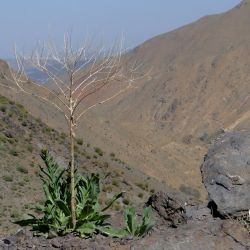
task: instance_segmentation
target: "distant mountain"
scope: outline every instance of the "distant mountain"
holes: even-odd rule
[[[47,74],[43,72],[42,72],[35,67],[31,65],[26,65],[25,70],[27,75],[33,80],[37,82],[41,82],[43,83],[50,80]],[[54,60],[48,60],[49,67],[48,67],[51,71],[52,73],[57,74],[63,74],[64,72],[60,65]],[[7,61],[14,69],[18,69],[17,64],[15,59],[8,59]]]
[[[79,133],[87,140],[91,139],[106,150],[115,150],[119,157],[148,174],[168,183],[174,187],[189,190],[188,187],[194,187],[202,192],[203,188],[200,175],[200,165],[206,152],[210,142],[226,130],[248,129],[250,125],[250,36],[249,28],[250,20],[250,0],[245,0],[228,12],[204,17],[193,23],[168,33],[157,36],[147,41],[124,56],[124,60],[130,62],[136,61],[143,62],[144,73],[150,69],[150,73],[142,80],[138,82],[138,89],[127,93],[109,104],[101,106],[86,115],[79,129]],[[53,119],[53,114],[47,118],[50,125],[61,128],[62,120],[56,113]],[[32,101],[32,107],[28,107],[30,111],[37,112],[43,117],[42,113],[36,106],[36,101]],[[23,99],[23,104],[29,106],[28,101]]]
[[[28,59],[25,63],[25,71],[27,75],[28,76],[33,80],[37,82],[44,83],[48,82],[49,84],[50,78],[45,72],[43,72],[30,63]],[[47,69],[49,69],[49,71],[55,75],[62,77],[65,73],[66,72],[63,66],[64,65],[59,64],[56,60],[52,59],[48,59],[50,60],[47,60]],[[9,60],[5,60],[11,65],[12,68],[17,69],[18,69],[18,65],[17,64],[16,59],[7,59]],[[80,61],[78,65],[82,65],[84,61]],[[92,55],[89,55],[89,59],[91,56]]]
[[[115,121],[115,127],[119,127],[120,144],[124,144],[125,159],[135,160],[138,167],[177,187],[183,184],[190,185],[195,182],[199,182],[200,172],[199,168],[209,142],[225,130],[249,129],[250,125],[250,36],[249,28],[250,20],[250,1],[244,1],[239,5],[225,13],[204,17],[193,23],[168,33],[152,38],[136,48],[126,56],[128,61],[144,61],[145,70],[152,67],[149,77],[145,77],[144,81],[138,84],[138,91],[128,93],[126,97],[120,99],[101,109],[96,110],[97,115],[106,120]],[[129,146],[125,146],[124,140]]]

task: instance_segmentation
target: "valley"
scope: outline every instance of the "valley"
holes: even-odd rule
[[[140,73],[142,77],[135,82],[136,89],[127,91],[107,104],[99,105],[84,115],[77,128],[77,137],[82,139],[83,143],[78,145],[77,156],[78,164],[86,171],[92,170],[110,176],[103,184],[106,188],[111,187],[113,192],[119,189],[125,189],[132,202],[141,206],[155,190],[178,190],[196,201],[205,201],[208,195],[202,182],[200,168],[210,146],[215,140],[226,132],[250,129],[250,35],[249,31],[250,15],[250,2],[245,0],[238,6],[224,13],[203,17],[195,22],[170,32],[151,38],[121,57],[124,64],[141,61]],[[0,140],[1,165],[8,174],[2,173],[0,185],[5,192],[0,201],[4,206],[1,211],[2,218],[7,217],[9,223],[1,222],[2,233],[9,233],[10,218],[19,217],[12,208],[19,205],[23,212],[28,211],[24,204],[35,198],[38,203],[41,199],[41,189],[35,188],[29,191],[30,186],[35,187],[38,180],[37,171],[33,164],[38,161],[41,144],[48,147],[59,156],[67,155],[68,149],[67,139],[61,137],[68,131],[63,116],[52,107],[31,96],[15,92],[7,87],[12,85],[0,76],[0,92],[2,101],[0,114],[1,120]],[[4,61],[0,61],[1,71],[6,72],[8,67]],[[123,206],[124,200],[120,200],[113,209],[118,210]],[[95,153],[95,148],[100,148],[106,154],[99,156]],[[8,130],[17,133],[13,138],[5,135]],[[13,155],[16,146],[20,149],[20,155]],[[20,121],[20,112],[24,112],[26,118]],[[13,109],[13,118],[7,115]],[[100,96],[95,96],[93,101],[97,101]],[[26,198],[25,192],[30,192]],[[106,170],[105,163],[109,164]],[[111,157],[112,152],[116,157]]]

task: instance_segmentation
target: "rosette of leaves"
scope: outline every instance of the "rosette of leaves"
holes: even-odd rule
[[[42,213],[43,217],[37,217],[31,214],[30,213],[28,219],[17,221],[16,223],[22,226],[30,225],[35,232],[39,235],[44,235],[48,237],[61,236],[71,232],[74,232],[83,237],[88,237],[95,233],[105,233],[110,230],[109,235],[116,236],[119,232],[119,230],[112,229],[105,221],[111,216],[104,212],[118,199],[122,196],[122,192],[119,193],[112,198],[105,208],[100,207],[98,200],[100,193],[100,180],[98,174],[92,174],[89,176],[83,176],[77,173],[76,174],[75,191],[76,189],[76,217],[77,221],[75,229],[73,228],[71,222],[70,197],[70,180],[65,169],[61,169],[48,150],[42,150],[41,157],[45,164],[46,168],[40,167],[41,172],[40,177],[43,183],[43,188],[45,196],[45,201],[43,205],[37,205],[33,207],[37,212]]]
[[[145,207],[143,211],[143,215],[141,221],[138,221],[138,219],[134,208],[132,207],[127,207],[124,212],[124,217],[125,223],[126,225],[124,229],[119,230],[115,230],[112,228],[105,228],[103,232],[106,234],[111,236],[122,237],[128,236],[141,237],[148,233],[151,228],[155,225],[155,222],[153,218],[152,211],[150,207]]]

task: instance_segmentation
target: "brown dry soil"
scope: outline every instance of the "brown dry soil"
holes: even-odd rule
[[[21,105],[0,96],[0,191],[0,234],[1,236],[16,232],[19,227],[11,222],[22,218],[27,214],[31,212],[30,205],[43,202],[43,195],[41,182],[39,176],[39,169],[38,165],[42,163],[39,156],[42,148],[46,147],[57,157],[57,161],[64,167],[67,167],[68,161],[68,141],[65,133],[60,133],[44,124],[40,119],[36,119],[29,114]],[[75,152],[76,162],[80,172],[84,174],[94,172],[100,173],[101,179],[102,194],[100,198],[100,203],[104,206],[107,201],[116,193],[122,191],[126,192],[123,197],[115,203],[111,209],[111,214],[122,211],[125,206],[129,204],[139,208],[152,193],[159,190],[168,190],[168,187],[155,179],[144,174],[117,158],[114,152],[104,152],[102,149],[95,147],[85,140],[79,137],[76,141]],[[185,192],[198,199],[200,195],[195,190],[184,189]]]
[[[4,238],[0,238],[0,247],[4,250],[17,250],[34,249],[38,250],[51,249],[74,250],[82,249],[91,250],[166,250],[198,250],[202,249],[211,250],[222,250],[226,249],[241,250],[246,250],[250,249],[250,240],[249,233],[240,224],[230,220],[222,220],[213,218],[208,214],[197,220],[188,220],[186,223],[175,228],[170,227],[166,225],[163,218],[159,218],[157,224],[149,234],[142,238],[124,238],[122,239],[110,238],[100,235],[94,235],[93,237],[86,239],[82,239],[71,234],[62,237],[58,237],[50,239],[46,239],[43,237],[34,237],[30,231],[20,230],[17,234]],[[115,217],[120,221],[121,214]]]

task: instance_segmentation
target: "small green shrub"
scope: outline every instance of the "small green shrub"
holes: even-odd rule
[[[144,235],[153,227],[155,223],[153,219],[152,212],[152,210],[148,207],[144,208],[143,213],[143,215],[141,223],[140,224],[137,220],[137,217],[135,213],[135,209],[130,207],[129,207],[125,209],[125,215],[126,229],[125,229],[128,233],[130,235],[139,237]]]
[[[7,182],[12,182],[13,181],[13,177],[10,175],[6,175],[2,176],[2,179]]]
[[[79,138],[76,138],[76,141],[78,145],[83,145],[83,139]]]
[[[138,196],[139,198],[143,198],[143,193],[139,193]]]
[[[142,219],[139,223],[135,212],[135,209],[131,207],[128,207],[125,209],[124,216],[126,226],[125,228],[120,230],[116,230],[114,234],[113,229],[107,229],[106,232],[107,235],[115,235],[118,237],[130,236],[141,237],[143,236],[151,230],[155,223],[153,219],[152,212],[152,210],[148,207],[144,208],[143,213]]]
[[[150,189],[150,193],[152,194],[155,193],[155,189]]]
[[[10,144],[14,144],[18,141],[16,141],[17,139],[12,138],[8,138],[7,140]],[[15,153],[12,155],[16,156],[18,155],[15,155]],[[16,151],[14,148],[13,152]],[[12,153],[11,152],[11,154],[12,154]]]
[[[44,127],[42,130],[42,132],[46,134],[50,134],[52,131],[52,129],[48,127]]]
[[[115,157],[115,153],[111,152],[113,153],[110,153],[110,157],[114,158]]]
[[[28,170],[24,167],[20,165],[17,165],[16,170],[20,172],[20,173],[27,174],[28,172]]]
[[[21,125],[25,127],[27,126],[27,122],[26,121],[22,121]]]
[[[101,209],[100,202],[100,182],[99,175],[95,174],[91,174],[90,176],[82,176],[76,170],[76,180],[75,184],[76,198],[76,227],[72,228],[71,220],[70,187],[70,181],[65,169],[61,169],[47,150],[43,150],[41,154],[42,160],[44,161],[46,168],[40,167],[41,172],[40,177],[43,183],[43,188],[45,196],[45,201],[38,203],[33,207],[40,215],[39,217],[32,215],[27,219],[16,221],[16,223],[22,226],[30,225],[35,232],[39,235],[44,235],[48,237],[61,236],[70,233],[74,233],[82,237],[88,237],[94,234],[99,233],[109,236],[115,237],[136,236],[136,237],[145,235],[150,230],[154,224],[152,217],[151,210],[145,207],[141,222],[137,222],[137,218],[134,208],[126,208],[124,214],[126,228],[120,229],[114,229],[106,222],[110,215],[105,213],[106,210],[112,206],[116,209],[120,209],[120,205],[114,203],[122,196],[122,192],[119,193],[112,198],[105,202],[105,207]],[[123,203],[130,204],[129,200],[123,199]]]
[[[19,182],[18,183],[19,186],[24,186],[26,184],[22,181],[21,181]]]
[[[30,182],[30,178],[27,176],[26,175],[23,179],[24,182],[29,183]]]
[[[103,156],[104,152],[98,147],[95,147],[94,149],[96,153],[100,156]]]
[[[9,104],[9,100],[3,96],[0,96],[0,104]]]
[[[60,138],[63,140],[65,140],[67,137],[66,133],[62,132],[61,131]]]
[[[33,215],[28,219],[17,221],[16,223],[22,226],[31,225],[35,231],[39,234],[51,237],[59,235],[64,235],[68,233],[74,232],[83,237],[87,237],[99,232],[106,234],[108,230],[110,235],[116,236],[117,230],[111,228],[105,221],[111,216],[104,213],[114,202],[122,196],[122,192],[117,194],[108,202],[104,208],[101,208],[98,201],[100,190],[99,176],[95,174],[91,174],[91,176],[82,176],[76,172],[76,217],[77,221],[75,229],[71,227],[70,193],[70,188],[68,176],[65,172],[66,170],[59,167],[47,150],[43,150],[41,156],[47,168],[40,167],[41,173],[40,177],[43,183],[43,187],[46,199],[41,205],[37,205],[33,208],[38,212],[42,213],[44,217],[36,217]]]
[[[9,152],[10,154],[14,156],[18,156],[19,154],[19,152],[15,149],[11,149]]]

